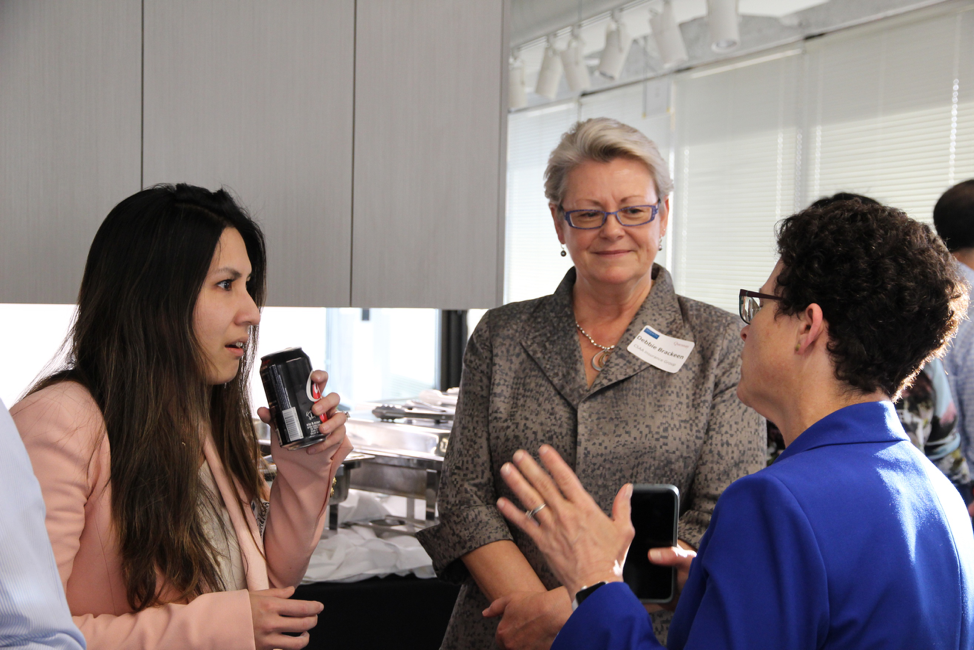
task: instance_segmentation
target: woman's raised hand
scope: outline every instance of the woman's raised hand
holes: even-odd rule
[[[299,650],[307,645],[309,641],[308,631],[317,625],[317,616],[323,609],[323,605],[315,601],[292,600],[288,598],[294,593],[294,587],[249,592],[256,650]]]
[[[498,499],[498,507],[504,516],[524,531],[538,546],[555,575],[573,596],[581,588],[603,581],[621,581],[622,567],[634,532],[630,518],[631,484],[624,485],[614,500],[612,518],[607,517],[582,486],[576,475],[552,447],[543,444],[539,454],[550,475],[521,449],[514,454],[514,465],[506,464],[500,469],[505,481],[518,497],[524,507],[534,510],[533,518],[505,498]]]

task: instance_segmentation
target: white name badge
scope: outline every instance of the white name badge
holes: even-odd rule
[[[628,351],[640,359],[666,372],[675,373],[680,370],[695,345],[693,342],[671,337],[661,333],[646,325],[628,347]]]

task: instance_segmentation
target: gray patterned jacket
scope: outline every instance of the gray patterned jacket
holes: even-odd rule
[[[765,421],[736,398],[742,344],[738,319],[721,309],[676,295],[669,272],[655,264],[652,289],[592,387],[588,389],[571,305],[576,270],[570,269],[553,296],[502,306],[485,313],[467,345],[456,417],[448,448],[438,500],[440,524],[421,532],[420,538],[442,579],[464,583],[442,648],[493,648],[497,621],[482,618],[481,611],[489,605],[458,558],[475,549],[498,540],[514,540],[549,590],[559,585],[531,540],[507,522],[494,506],[499,496],[517,500],[500,477],[499,469],[521,447],[536,455],[541,443],[551,444],[574,469],[582,483],[607,514],[616,493],[624,483],[671,483],[681,490],[680,538],[698,546],[719,495],[734,480],[765,466]],[[625,350],[645,324],[669,335],[696,343],[682,369],[673,374],[657,369]]]

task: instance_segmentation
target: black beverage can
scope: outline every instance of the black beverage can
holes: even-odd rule
[[[306,447],[325,439],[318,428],[326,417],[313,415],[311,408],[318,396],[317,388],[311,380],[312,369],[309,356],[300,348],[289,348],[262,357],[259,372],[272,416],[277,428],[282,447],[292,449]]]

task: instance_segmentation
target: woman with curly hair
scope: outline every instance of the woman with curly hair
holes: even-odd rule
[[[89,648],[298,649],[306,645],[321,604],[288,599],[300,581],[322,530],[331,481],[351,447],[345,436],[345,416],[336,414],[339,397],[333,393],[314,403],[313,412],[328,419],[318,427],[327,439],[305,450],[289,451],[272,442],[278,475],[269,491],[257,467],[260,455],[251,419],[248,380],[265,291],[265,251],[262,231],[225,192],[180,185],[148,188],[120,202],[102,223],[92,243],[81,285],[67,366],[39,382],[11,411],[25,444],[46,505],[46,524],[71,612]],[[310,378],[322,389],[328,377],[318,370]]]
[[[683,585],[667,641],[670,649],[767,648],[851,650],[865,648],[967,650],[974,646],[974,536],[964,503],[948,479],[909,441],[891,403],[927,360],[942,353],[965,311],[967,296],[944,245],[928,228],[892,208],[855,201],[839,201],[810,208],[783,221],[777,234],[780,259],[760,292],[741,290],[740,314],[745,323],[739,398],[780,427],[787,448],[771,466],[734,482],[722,495],[697,553],[676,548],[650,550],[651,561],[678,567],[678,584]],[[617,573],[633,535],[628,504],[631,486],[623,486],[615,500],[612,520],[601,512],[554,450],[543,446],[540,454],[554,481],[522,450],[502,472],[525,509],[547,504],[533,519],[504,499],[498,507],[539,546],[553,570],[575,596],[577,606],[552,648],[660,648],[645,612]]]

